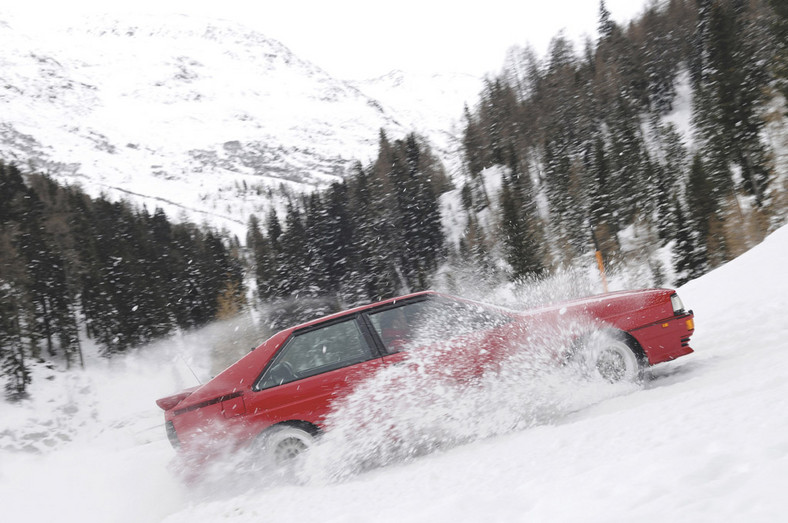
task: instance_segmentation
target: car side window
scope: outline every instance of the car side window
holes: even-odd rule
[[[445,298],[432,298],[374,312],[368,315],[373,327],[383,342],[388,353],[393,353],[406,350],[409,344],[423,345],[443,341],[478,331],[494,328],[509,322],[512,318],[494,310],[481,305],[468,302],[460,302]]]
[[[388,353],[395,353],[405,349],[408,343],[413,340],[420,315],[425,303],[422,301],[384,310],[370,314],[369,317],[373,327],[380,337]]]
[[[294,334],[277,354],[272,363],[261,377],[256,387],[259,390],[287,383],[365,361],[372,358],[372,351],[361,332],[355,319],[351,319],[299,333]]]

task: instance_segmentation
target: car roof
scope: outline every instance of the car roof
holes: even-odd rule
[[[393,304],[399,301],[405,300],[421,296],[438,295],[437,291],[427,290],[384,300],[367,304],[344,310],[287,328],[277,333],[290,332],[313,326],[331,320],[360,312],[382,306]]]

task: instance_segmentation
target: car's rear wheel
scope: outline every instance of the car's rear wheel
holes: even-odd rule
[[[264,436],[264,449],[271,462],[277,466],[287,464],[311,448],[314,443],[314,435],[308,431],[298,427],[289,425],[283,425],[269,430]]]
[[[610,383],[627,382],[635,382],[641,380],[646,366],[644,355],[635,342],[627,338],[623,333],[607,331],[599,331],[588,337],[585,342],[588,350],[589,360],[593,372],[600,378]]]

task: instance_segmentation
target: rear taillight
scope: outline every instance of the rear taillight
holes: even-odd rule
[[[174,425],[172,421],[165,421],[165,428],[167,436],[173,448],[178,449],[180,444]]]

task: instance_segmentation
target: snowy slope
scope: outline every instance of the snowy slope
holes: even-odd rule
[[[33,388],[33,399],[18,405],[0,404],[0,515],[7,521],[185,522],[330,521],[430,522],[483,521],[783,521],[788,502],[783,494],[788,476],[788,285],[783,263],[788,255],[788,227],[783,227],[750,252],[680,289],[684,302],[696,311],[695,354],[653,369],[651,378],[641,387],[550,383],[535,378],[528,396],[497,391],[496,402],[528,406],[533,418],[525,427],[501,433],[489,412],[500,405],[484,404],[467,422],[478,426],[479,439],[419,457],[336,479],[313,458],[301,473],[301,483],[246,475],[230,467],[209,489],[190,489],[179,483],[166,468],[173,453],[164,437],[160,414],[152,400],[193,382],[182,361],[185,357],[199,375],[208,371],[207,348],[216,341],[211,331],[160,345],[112,362],[92,358],[86,372],[69,374],[43,369]],[[339,456],[353,454],[336,439],[328,449]],[[416,415],[423,419],[439,410],[425,406]],[[497,435],[483,438],[486,428]]]
[[[478,101],[483,84],[480,78],[465,73],[445,73],[425,74],[407,73],[397,70],[380,77],[352,83],[361,91],[380,101],[389,112],[397,115],[400,121],[409,125],[411,130],[423,135],[428,136],[436,154],[443,160],[450,175],[456,176],[462,169],[462,159],[461,146],[463,107],[467,106],[472,109]]]
[[[29,27],[0,12],[0,159],[80,184],[94,195],[101,193],[161,207],[175,218],[182,213],[196,222],[205,221],[242,234],[249,214],[264,215],[271,205],[282,205],[281,186],[296,192],[323,186],[345,174],[354,161],[369,162],[377,153],[379,130],[384,128],[393,140],[412,130],[437,137],[445,153],[446,132],[454,119],[462,114],[462,101],[444,93],[457,90],[454,77],[419,83],[423,97],[414,96],[412,84],[375,91],[396,101],[386,105],[347,82],[335,78],[313,64],[299,58],[278,42],[238,24],[179,15],[110,17],[97,15],[72,26]],[[443,107],[458,100],[453,110],[437,111],[431,100],[439,100]],[[422,110],[432,115],[427,123],[419,114]],[[476,93],[465,87],[462,97]],[[461,86],[469,86],[474,79],[465,79]]]

